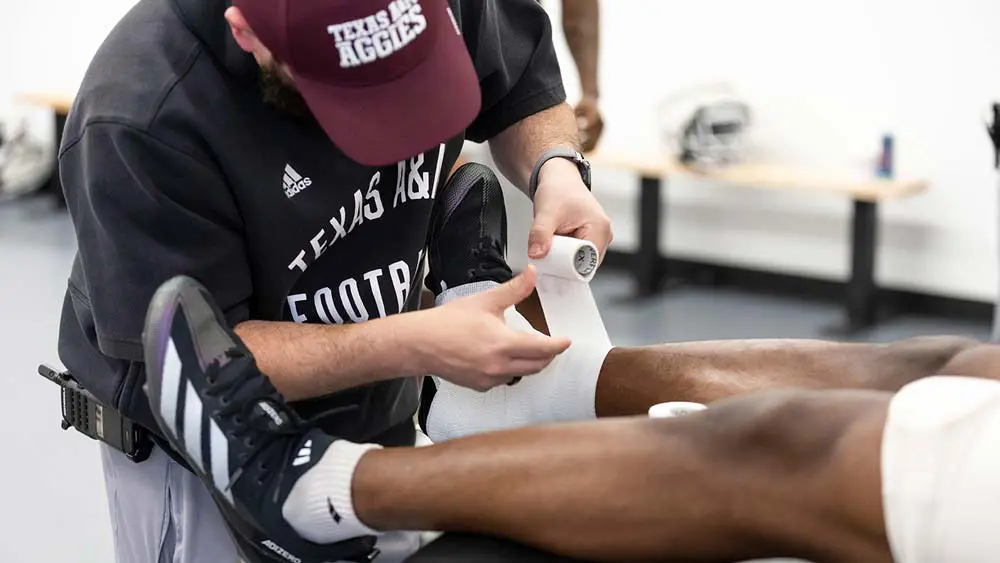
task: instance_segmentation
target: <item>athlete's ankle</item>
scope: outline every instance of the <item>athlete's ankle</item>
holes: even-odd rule
[[[502,385],[485,392],[474,391],[435,377],[437,388],[427,419],[428,436],[436,442],[474,434],[550,422],[589,420],[597,417],[595,406],[597,383],[608,349],[579,343],[556,358],[541,372],[521,378],[515,385]],[[538,332],[512,307],[505,312],[508,327],[523,332]],[[461,286],[443,294],[443,302],[468,292]]]
[[[352,485],[354,471],[362,456],[369,451],[381,447],[373,444],[357,444],[338,439],[324,451],[321,458],[296,481],[282,506],[282,515],[288,524],[303,538],[316,544],[329,544],[354,537],[379,534],[359,519],[354,509]]]

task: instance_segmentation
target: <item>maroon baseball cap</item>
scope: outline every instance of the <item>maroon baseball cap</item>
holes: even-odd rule
[[[233,0],[257,35],[274,56],[291,68],[296,87],[331,140],[350,158],[365,165],[381,166],[412,157],[454,137],[471,124],[480,110],[480,94],[476,72],[447,0]]]

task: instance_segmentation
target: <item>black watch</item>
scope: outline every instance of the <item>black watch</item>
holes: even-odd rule
[[[529,186],[528,193],[529,197],[533,202],[538,185],[538,177],[541,167],[549,160],[553,158],[565,158],[575,163],[579,169],[583,182],[589,191],[591,188],[591,165],[581,153],[575,150],[564,148],[559,148],[548,151],[541,156],[536,163],[532,171],[529,181]]]

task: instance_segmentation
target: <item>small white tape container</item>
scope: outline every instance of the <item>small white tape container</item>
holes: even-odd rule
[[[665,402],[650,406],[648,413],[650,418],[669,418],[687,415],[704,410],[708,407],[704,404],[692,402]]]

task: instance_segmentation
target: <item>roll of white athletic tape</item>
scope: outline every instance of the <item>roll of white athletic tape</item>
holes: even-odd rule
[[[656,404],[650,407],[648,413],[649,417],[654,418],[669,418],[687,415],[704,410],[708,407],[704,404],[692,402],[667,402]]]
[[[551,336],[570,338],[574,346],[584,346],[603,350],[604,355],[612,346],[589,285],[597,270],[599,259],[599,253],[596,246],[588,241],[555,235],[549,252],[543,259],[531,260],[538,272],[536,288]]]

